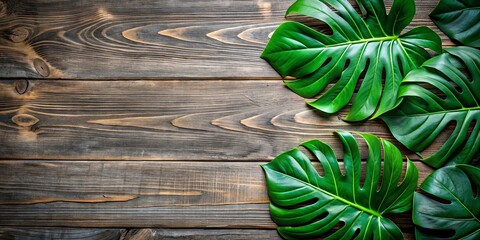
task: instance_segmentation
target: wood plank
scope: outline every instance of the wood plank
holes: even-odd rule
[[[284,21],[283,15],[288,7],[293,1],[267,0],[230,0],[218,1],[200,0],[166,1],[144,0],[140,1],[44,0],[20,0],[14,1],[0,0],[0,78],[36,78],[93,79],[146,78],[164,79],[181,78],[209,78],[213,77],[225,79],[236,78],[279,79],[278,74],[263,60],[259,56],[274,29]],[[451,41],[434,26],[428,15],[433,9],[438,0],[417,1],[417,14],[409,28],[425,25],[431,27],[441,35],[445,45],[452,45]],[[391,1],[387,1],[386,6],[391,6]]]
[[[125,235],[123,240],[175,240],[179,239],[184,240],[210,239],[215,240],[239,240],[262,239],[267,239],[278,240],[282,239],[279,235],[276,230],[240,229],[217,229],[213,230],[209,229],[132,229]]]
[[[238,240],[261,239],[281,239],[276,230],[254,229],[164,229],[155,228],[153,229],[120,229],[76,228],[0,228],[0,239],[5,240],[28,240],[55,239],[82,240],[86,239],[91,240],[105,240],[109,239],[122,240],[168,240],[172,239],[181,240],[208,239],[217,240]]]
[[[79,229],[71,228],[10,228],[0,227],[0,239],[5,240],[41,240],[43,239],[48,240],[52,239],[73,240],[86,240],[84,239],[93,240],[116,240],[121,239],[121,237],[127,234],[127,229],[92,229],[94,228],[87,229],[77,228]]]
[[[268,199],[264,181],[264,176],[259,163],[188,162],[134,161],[21,161],[0,161],[0,169],[5,169],[0,174],[0,226],[52,226],[75,227],[133,227],[212,228],[272,228],[273,224],[268,215]]]
[[[0,159],[60,159],[143,160],[194,160],[261,161],[268,160],[308,139],[317,138],[331,145],[341,159],[342,154],[340,141],[332,132],[342,130],[372,133],[389,140],[400,146],[393,138],[385,125],[379,120],[350,124],[339,120],[337,115],[325,116],[307,107],[303,99],[290,91],[279,81],[93,81],[17,80],[19,81],[0,81]],[[422,154],[426,157],[437,149],[447,133]],[[419,159],[416,155],[402,148],[403,153],[413,159]],[[368,153],[362,145],[364,156]]]
[[[234,229],[217,229],[213,230],[205,229],[131,229],[125,236],[124,240],[176,240],[180,239],[189,240],[210,239],[215,240],[240,240],[261,239],[278,240],[282,239],[276,230],[269,230],[261,229],[263,230],[241,229],[238,230]],[[415,239],[413,232],[404,232],[403,235],[405,240]]]
[[[147,228],[232,228],[275,229],[275,224],[270,220],[264,174],[259,165],[265,162],[173,162],[149,161],[16,161],[0,161],[0,204],[0,226],[35,227],[62,227]],[[412,233],[413,229],[409,213],[404,213],[391,218],[407,233]],[[418,161],[416,165],[419,170],[419,182],[423,181],[432,170]],[[315,167],[321,171],[319,164],[315,163]]]

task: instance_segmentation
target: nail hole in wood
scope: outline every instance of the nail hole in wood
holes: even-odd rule
[[[47,64],[42,60],[38,58],[36,59],[34,59],[33,63],[34,67],[39,74],[44,77],[48,77],[50,73]]]

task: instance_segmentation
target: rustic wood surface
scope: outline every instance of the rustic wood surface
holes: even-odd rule
[[[55,159],[148,160],[190,160],[263,161],[268,160],[308,139],[318,138],[332,145],[341,159],[342,155],[340,142],[333,132],[343,130],[372,133],[397,143],[380,120],[351,124],[341,121],[337,115],[325,116],[306,106],[304,99],[288,90],[281,81],[151,81],[96,81],[19,80],[0,82],[0,98],[5,100],[0,105],[0,129],[4,132],[0,137],[3,141],[0,156],[5,159]],[[405,150],[411,159],[419,159],[416,155]],[[437,143],[431,149],[439,149]],[[363,147],[364,157],[368,151]],[[426,155],[433,153],[427,150]]]
[[[163,229],[103,229],[81,228],[0,228],[0,239],[5,240],[10,240],[21,239],[25,240],[36,239],[54,239],[83,240],[87,239],[94,240],[111,240],[115,239],[124,240],[188,240],[201,240],[205,239],[222,240],[240,240],[265,239],[280,240],[281,238],[275,230],[258,229]]]
[[[284,87],[277,73],[259,56],[274,29],[284,20],[283,13],[293,1],[275,0],[166,0],[118,1],[66,0],[0,0],[0,239],[280,239],[268,212],[268,200],[263,172],[259,166],[266,163],[282,152],[308,139],[318,138],[331,145],[339,158],[343,157],[340,142],[332,132],[339,130],[373,133],[398,145],[380,119],[351,125],[340,120],[347,110],[328,116],[319,113],[306,106],[304,100]],[[416,17],[408,28],[424,25],[430,27],[440,34],[444,46],[454,45],[427,17],[438,0],[417,1]],[[413,228],[409,213],[391,217],[401,228],[406,239],[413,239]],[[415,161],[422,181],[432,170],[419,161],[418,156],[400,147],[404,155]],[[297,20],[321,27],[311,19],[294,16]],[[421,154],[428,155],[440,147],[438,142]],[[367,157],[365,144],[361,144],[363,157]]]
[[[263,174],[260,165],[267,162],[244,162],[136,161],[39,161],[2,160],[0,164],[0,169],[4,170],[0,177],[0,225],[6,226],[99,227],[142,227],[207,228],[251,228],[274,229],[275,225],[270,219],[268,207],[268,198]],[[402,214],[393,219],[405,233],[412,234],[413,229],[408,214]],[[419,181],[423,181],[431,170],[423,164],[416,162],[419,172]],[[316,167],[322,173],[320,165],[316,163]]]
[[[46,239],[83,240],[81,239],[99,240],[122,239],[123,236],[126,236],[128,230],[124,229],[93,229],[71,228],[14,228],[0,227],[0,239],[5,240],[13,240],[20,239],[25,240]],[[124,240],[129,239],[123,237]],[[130,238],[130,240],[135,238]]]
[[[282,22],[285,11],[293,1],[277,0],[225,0],[219,1],[199,0],[165,1],[144,0],[140,1],[44,0],[1,0],[0,29],[0,62],[7,70],[0,72],[0,77],[13,78],[80,78],[84,79],[93,78],[115,79],[122,78],[171,78],[278,79],[278,74],[264,61],[258,57],[275,28]],[[427,16],[434,7],[437,0],[417,1],[417,16],[409,27],[426,25],[441,33]],[[451,45],[450,41],[442,34],[445,44]],[[390,0],[385,5],[391,6]]]

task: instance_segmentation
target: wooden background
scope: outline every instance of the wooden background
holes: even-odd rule
[[[140,1],[84,0],[0,0],[0,239],[278,239],[274,224],[269,217],[267,196],[263,172],[259,166],[304,140],[318,138],[332,145],[341,159],[341,148],[332,131],[343,130],[370,132],[397,143],[380,120],[351,124],[343,123],[337,115],[325,116],[306,106],[303,99],[284,87],[277,73],[259,56],[273,30],[284,20],[283,14],[292,1],[270,0],[144,0]],[[439,33],[445,46],[454,45],[433,24],[428,17],[437,0],[417,1],[417,14],[410,27],[424,25],[429,26]],[[408,239],[413,238],[413,227],[408,213],[393,218],[400,226]],[[404,154],[415,160],[420,172],[420,182],[431,172],[414,154],[402,148]],[[431,154],[439,145],[435,144],[424,153]]]

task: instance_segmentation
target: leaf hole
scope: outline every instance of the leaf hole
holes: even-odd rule
[[[380,191],[380,190],[382,186],[383,179],[384,173],[384,163],[382,159],[380,166],[380,169],[378,181],[376,190],[377,192]],[[383,147],[381,147],[380,152],[380,157],[381,155],[383,160],[384,158],[384,151]]]
[[[402,170],[399,181],[397,184],[397,188],[398,187],[402,184],[405,179],[404,180],[406,173],[406,167],[405,163],[402,167]]]
[[[408,72],[405,68],[404,70],[404,67],[403,63],[400,57],[397,57],[397,65],[401,75],[402,76],[404,77]]]
[[[355,89],[355,93],[358,92],[359,89],[365,78],[366,73],[368,72],[369,66],[371,61],[370,58],[367,58],[365,65],[365,67],[361,73],[360,73],[359,77],[359,81],[358,81]]]
[[[421,189],[419,189],[418,192],[419,193],[435,201],[439,202],[443,204],[451,204],[451,201],[441,198],[437,196],[424,191]]]
[[[436,87],[430,84],[421,82],[414,83],[425,89],[431,92],[438,97],[444,101],[446,100],[446,94],[442,91]],[[427,107],[428,105],[423,99],[419,98],[415,98],[417,103],[421,104],[422,107]]]
[[[459,70],[464,74],[469,83],[473,83],[473,78],[470,71],[466,68],[460,68]]]
[[[449,76],[445,75],[445,73],[440,70],[432,68],[428,68],[429,70],[430,71],[439,76],[443,79],[449,82],[449,84],[455,88],[457,92],[462,93],[463,91],[463,89],[453,81],[452,80],[451,81]],[[433,85],[427,84],[428,85],[427,89],[431,91],[438,96],[444,100],[446,100],[446,96],[445,93]]]
[[[302,151],[307,157],[311,162],[314,169],[316,170],[320,177],[324,177],[325,175],[325,171],[321,163],[320,162],[310,150],[303,146],[298,146],[298,149]]]
[[[380,191],[381,187],[382,187],[383,173],[383,163],[382,161],[381,168],[379,177],[379,181],[378,181],[376,190],[377,192]]]
[[[313,224],[314,223],[322,220],[329,215],[329,212],[326,211],[322,213],[314,218],[310,221],[306,223],[302,224],[302,225],[306,226],[305,225]]]
[[[341,172],[342,176],[346,176],[346,174],[345,161],[343,158],[342,163],[343,164],[339,164],[339,168]]]
[[[325,171],[322,165],[320,164],[316,164],[316,162],[313,162],[312,165],[313,165],[315,170],[316,170],[320,177],[323,177],[321,178],[325,177]]]
[[[467,134],[462,145],[458,147],[452,155],[455,156],[459,154],[460,150],[464,149],[465,148],[468,141],[468,139],[475,138],[477,137],[473,132],[477,124],[477,120],[475,119],[474,119],[470,122],[469,127],[467,131]]]
[[[430,156],[434,154],[440,149],[441,145],[439,144],[444,143],[445,143],[450,136],[451,136],[454,131],[457,124],[458,123],[454,120],[448,123],[443,130],[439,133],[434,142],[428,146],[421,152],[422,156]]]
[[[357,228],[354,234],[351,239],[354,239],[360,234],[361,230],[360,228]]]
[[[303,207],[312,205],[318,202],[318,198],[313,198],[311,199],[310,199],[306,201],[293,205],[287,206],[282,206],[282,208],[289,209],[297,209]]]
[[[447,99],[447,97],[445,93],[436,87],[433,86],[429,84],[419,84],[419,85],[428,90],[438,97],[444,101],[448,100]],[[425,105],[427,105],[426,103]]]
[[[329,64],[332,60],[332,57],[328,57],[320,67],[319,69],[323,68]]]
[[[463,89],[458,84],[453,81],[449,79],[448,81],[450,85],[454,87],[457,92],[461,94],[463,93]],[[446,100],[446,95],[445,98]]]
[[[361,174],[360,177],[360,185],[362,189],[363,189],[365,181],[366,175],[366,161],[362,160]]]
[[[335,226],[320,236],[319,237],[318,239],[321,239],[326,238],[331,235],[333,234],[345,226],[345,222],[344,221],[340,221],[336,223]]]
[[[382,163],[380,165],[380,175],[378,177],[377,192],[380,191],[381,187],[382,189],[383,177],[383,160]]]
[[[344,67],[345,70],[348,69],[349,65],[350,67],[351,62],[350,58],[349,60],[348,58],[345,62]]]
[[[383,67],[381,71],[382,73],[382,80],[385,80],[386,78],[386,69],[384,68]]]
[[[418,226],[416,226],[416,229],[421,232],[427,235],[433,237],[431,238],[436,238],[445,239],[453,237],[455,234],[455,230],[449,229],[430,229]]]
[[[472,120],[469,125],[466,135],[462,140],[463,141],[460,145],[456,147],[456,149],[447,156],[444,156],[448,159],[459,159],[460,161],[468,155],[471,150],[471,146],[467,146],[468,140],[469,139],[477,136],[472,136],[472,133],[474,129],[476,124],[476,120]],[[455,127],[459,124],[454,121],[451,121],[455,123],[454,127],[451,127],[451,131],[446,134],[446,139],[441,141],[442,143],[446,142],[448,138],[452,137],[452,133],[455,131]],[[458,164],[460,162],[454,161]],[[441,135],[444,135],[443,131]],[[450,126],[450,122],[448,126],[446,127]],[[443,144],[442,147],[444,146]]]

